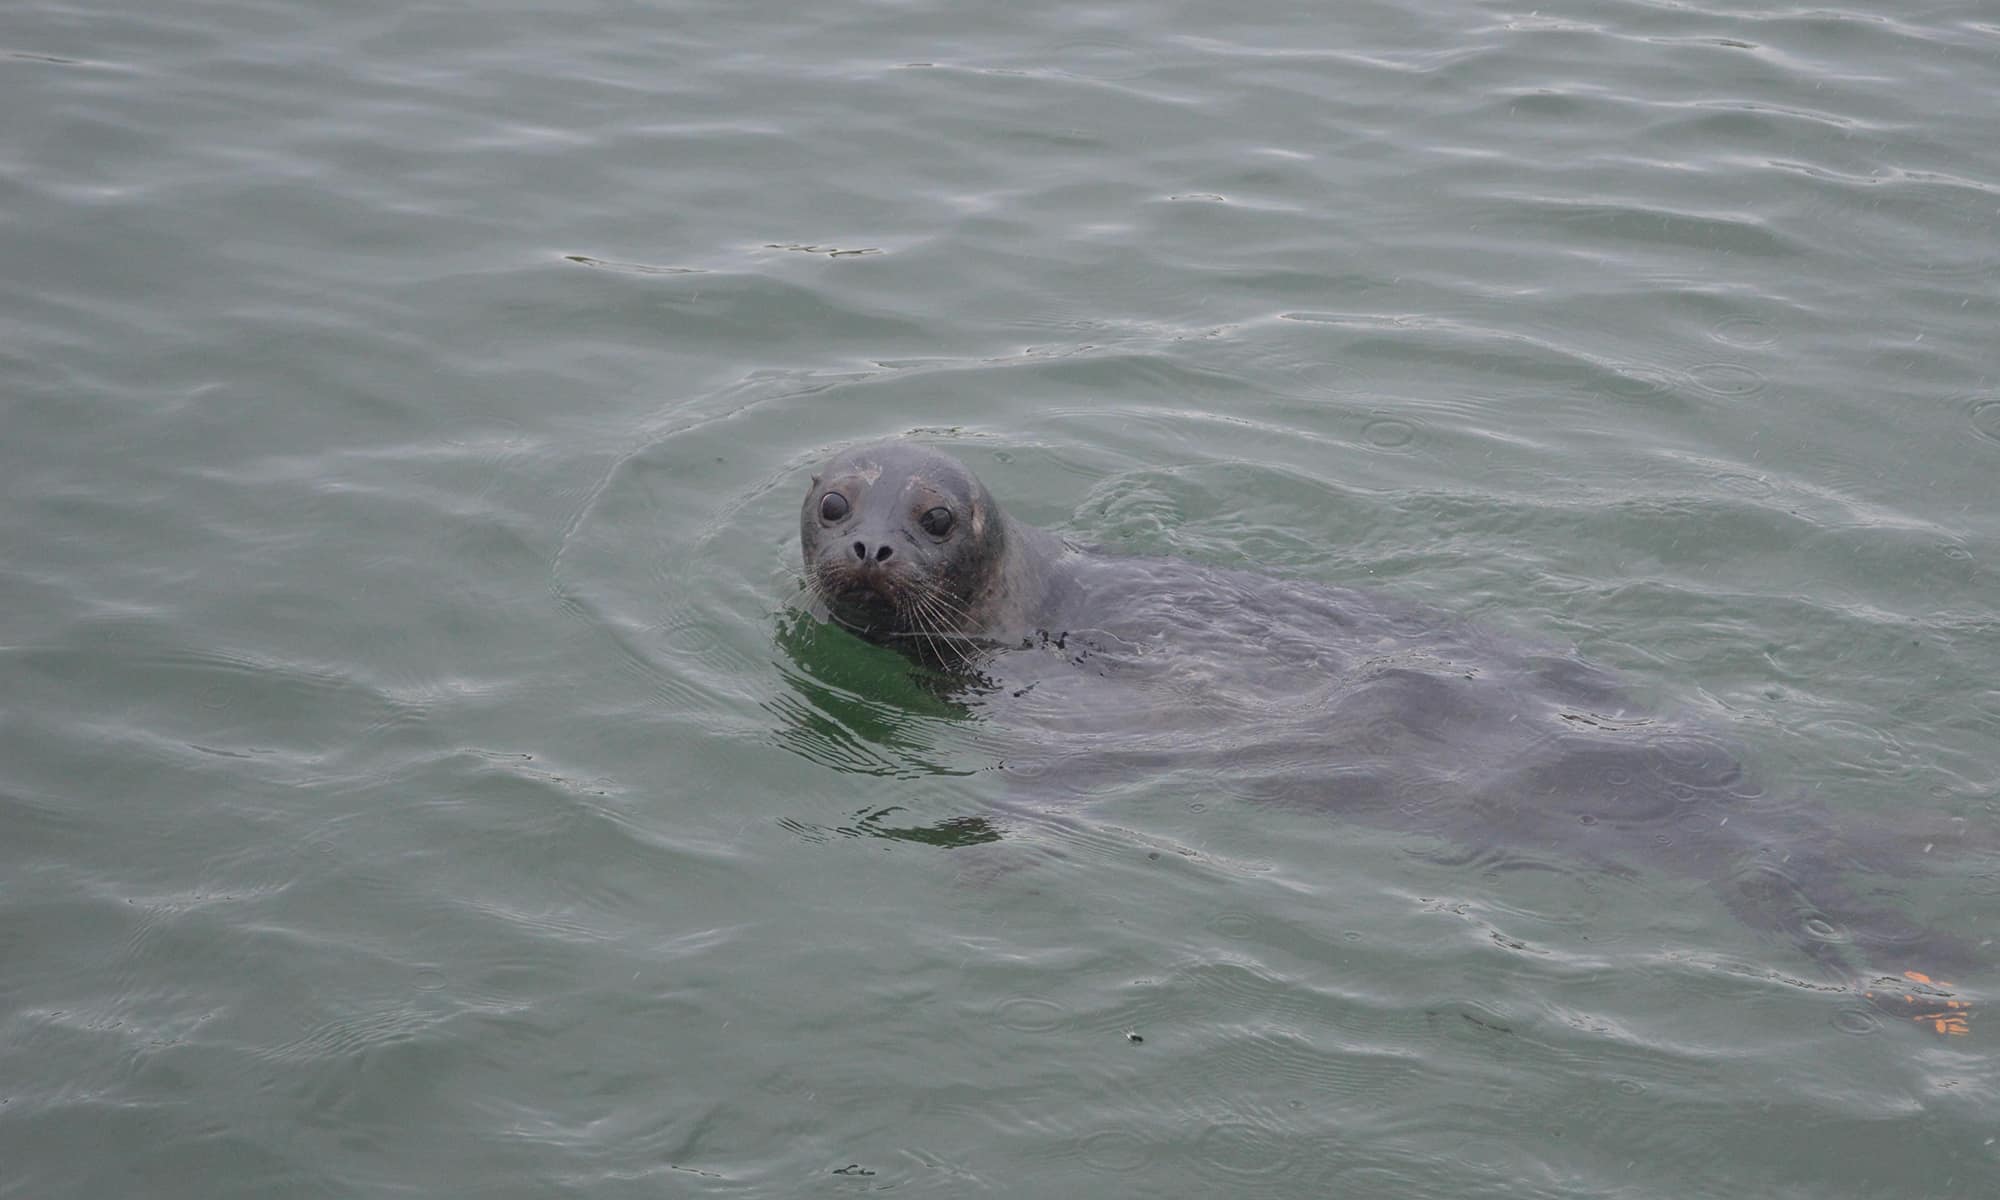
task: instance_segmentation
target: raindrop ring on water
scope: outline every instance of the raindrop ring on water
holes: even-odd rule
[[[1136,1170],[1148,1161],[1147,1149],[1142,1139],[1127,1130],[1100,1130],[1085,1137],[1080,1144],[1081,1157],[1085,1164],[1096,1170],[1121,1173]]]
[[[1378,416],[1365,423],[1362,431],[1364,439],[1377,449],[1394,450],[1407,449],[1416,441],[1419,428],[1412,422],[1394,417]]]
[[[1195,1149],[1200,1165],[1211,1169],[1214,1175],[1239,1180],[1275,1174],[1289,1169],[1293,1164],[1282,1143],[1271,1131],[1248,1121],[1219,1121],[1204,1129],[1197,1140]]]
[[[1973,429],[1981,436],[1996,443],[2000,443],[2000,397],[1988,397],[1975,400],[1969,407],[1968,416]]]
[[[1210,928],[1215,932],[1232,939],[1241,939],[1249,937],[1254,931],[1256,926],[1255,918],[1249,913],[1232,910],[1219,915],[1210,923]]]
[[[1000,1003],[995,1010],[995,1018],[1007,1028],[1026,1033],[1048,1033],[1060,1028],[1068,1017],[1062,1006],[1052,1001],[1035,997],[1016,997]]]
[[[1766,385],[1764,375],[1750,368],[1737,364],[1719,362],[1696,365],[1686,372],[1698,388],[1715,395],[1733,397],[1747,396],[1762,391]]]
[[[1754,317],[1740,315],[1725,318],[1711,327],[1711,335],[1715,340],[1742,347],[1762,347],[1772,345],[1777,339],[1765,322]]]

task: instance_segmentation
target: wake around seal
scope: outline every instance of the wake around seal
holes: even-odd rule
[[[1944,973],[1989,968],[1993,942],[1966,943],[1920,927],[1851,891],[1849,877],[1918,874],[1936,858],[1901,852],[1897,831],[1837,825],[1804,798],[1772,796],[1746,774],[1733,747],[1695,721],[1644,712],[1616,677],[1569,654],[1495,635],[1458,619],[1376,594],[1168,558],[1105,554],[1012,519],[962,462],[930,448],[896,440],[841,452],[813,475],[799,518],[805,580],[821,617],[928,664],[1009,681],[995,696],[1033,694],[1037,741],[1059,746],[1060,776],[1035,783],[1079,793],[1158,770],[1226,781],[1235,796],[1328,809],[1344,819],[1424,832],[1495,868],[1546,865],[1549,850],[1592,872],[1663,871],[1711,880],[1724,903],[1749,926],[1782,934],[1842,990],[1942,1034],[1967,1034],[1970,1011]]]

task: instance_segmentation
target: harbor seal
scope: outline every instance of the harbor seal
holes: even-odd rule
[[[1662,871],[1709,879],[1728,908],[1750,926],[1782,935],[1835,982],[1943,1033],[1966,1032],[1968,1009],[1939,975],[1988,966],[1991,942],[1968,944],[1914,924],[1849,888],[1850,877],[1913,874],[1938,860],[1909,852],[1894,829],[1854,829],[1800,795],[1767,790],[1744,767],[1740,749],[1699,720],[1650,708],[1617,677],[1568,651],[1513,639],[1433,610],[1370,592],[1169,558],[1109,554],[1012,519],[971,471],[947,454],[900,440],[844,451],[815,473],[800,512],[804,577],[819,614],[861,637],[963,677],[989,716],[1009,722],[1042,752],[1038,770],[1022,773],[1040,800],[1081,797],[1159,774],[1207,781],[1232,797],[1321,808],[1345,819],[1431,834],[1460,865],[1549,867],[1551,851],[1587,871]]]

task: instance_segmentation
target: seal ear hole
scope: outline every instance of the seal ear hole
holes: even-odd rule
[[[836,522],[846,517],[851,507],[845,497],[836,492],[829,492],[822,499],[820,506],[820,515],[823,520],[830,522]]]
[[[919,522],[926,532],[935,537],[945,537],[950,531],[956,519],[950,510],[941,506],[929,509],[920,517]]]

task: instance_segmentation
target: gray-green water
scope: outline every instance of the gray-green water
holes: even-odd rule
[[[1582,651],[1746,746],[1771,787],[1937,835],[1936,877],[1858,881],[1913,917],[1980,939],[1999,927],[2000,842],[2000,135],[2000,11],[1981,1],[1808,7],[1592,0],[1394,5],[440,4],[16,0],[0,30],[0,1196],[435,1196],[1990,1196],[2000,1190],[2000,1025],[1945,1039],[1810,987],[1797,949],[1742,927],[1697,880],[1600,874],[1552,849],[1539,872],[1448,868],[1405,835],[1231,798],[1226,780],[1152,777],[1048,819],[1005,822],[1007,729],[924,702],[882,653],[791,636],[796,508],[806,465],[847,441],[910,432],[963,454],[1020,515],[1094,541],[1384,590]],[[984,815],[1006,836],[966,851],[891,835]]]

